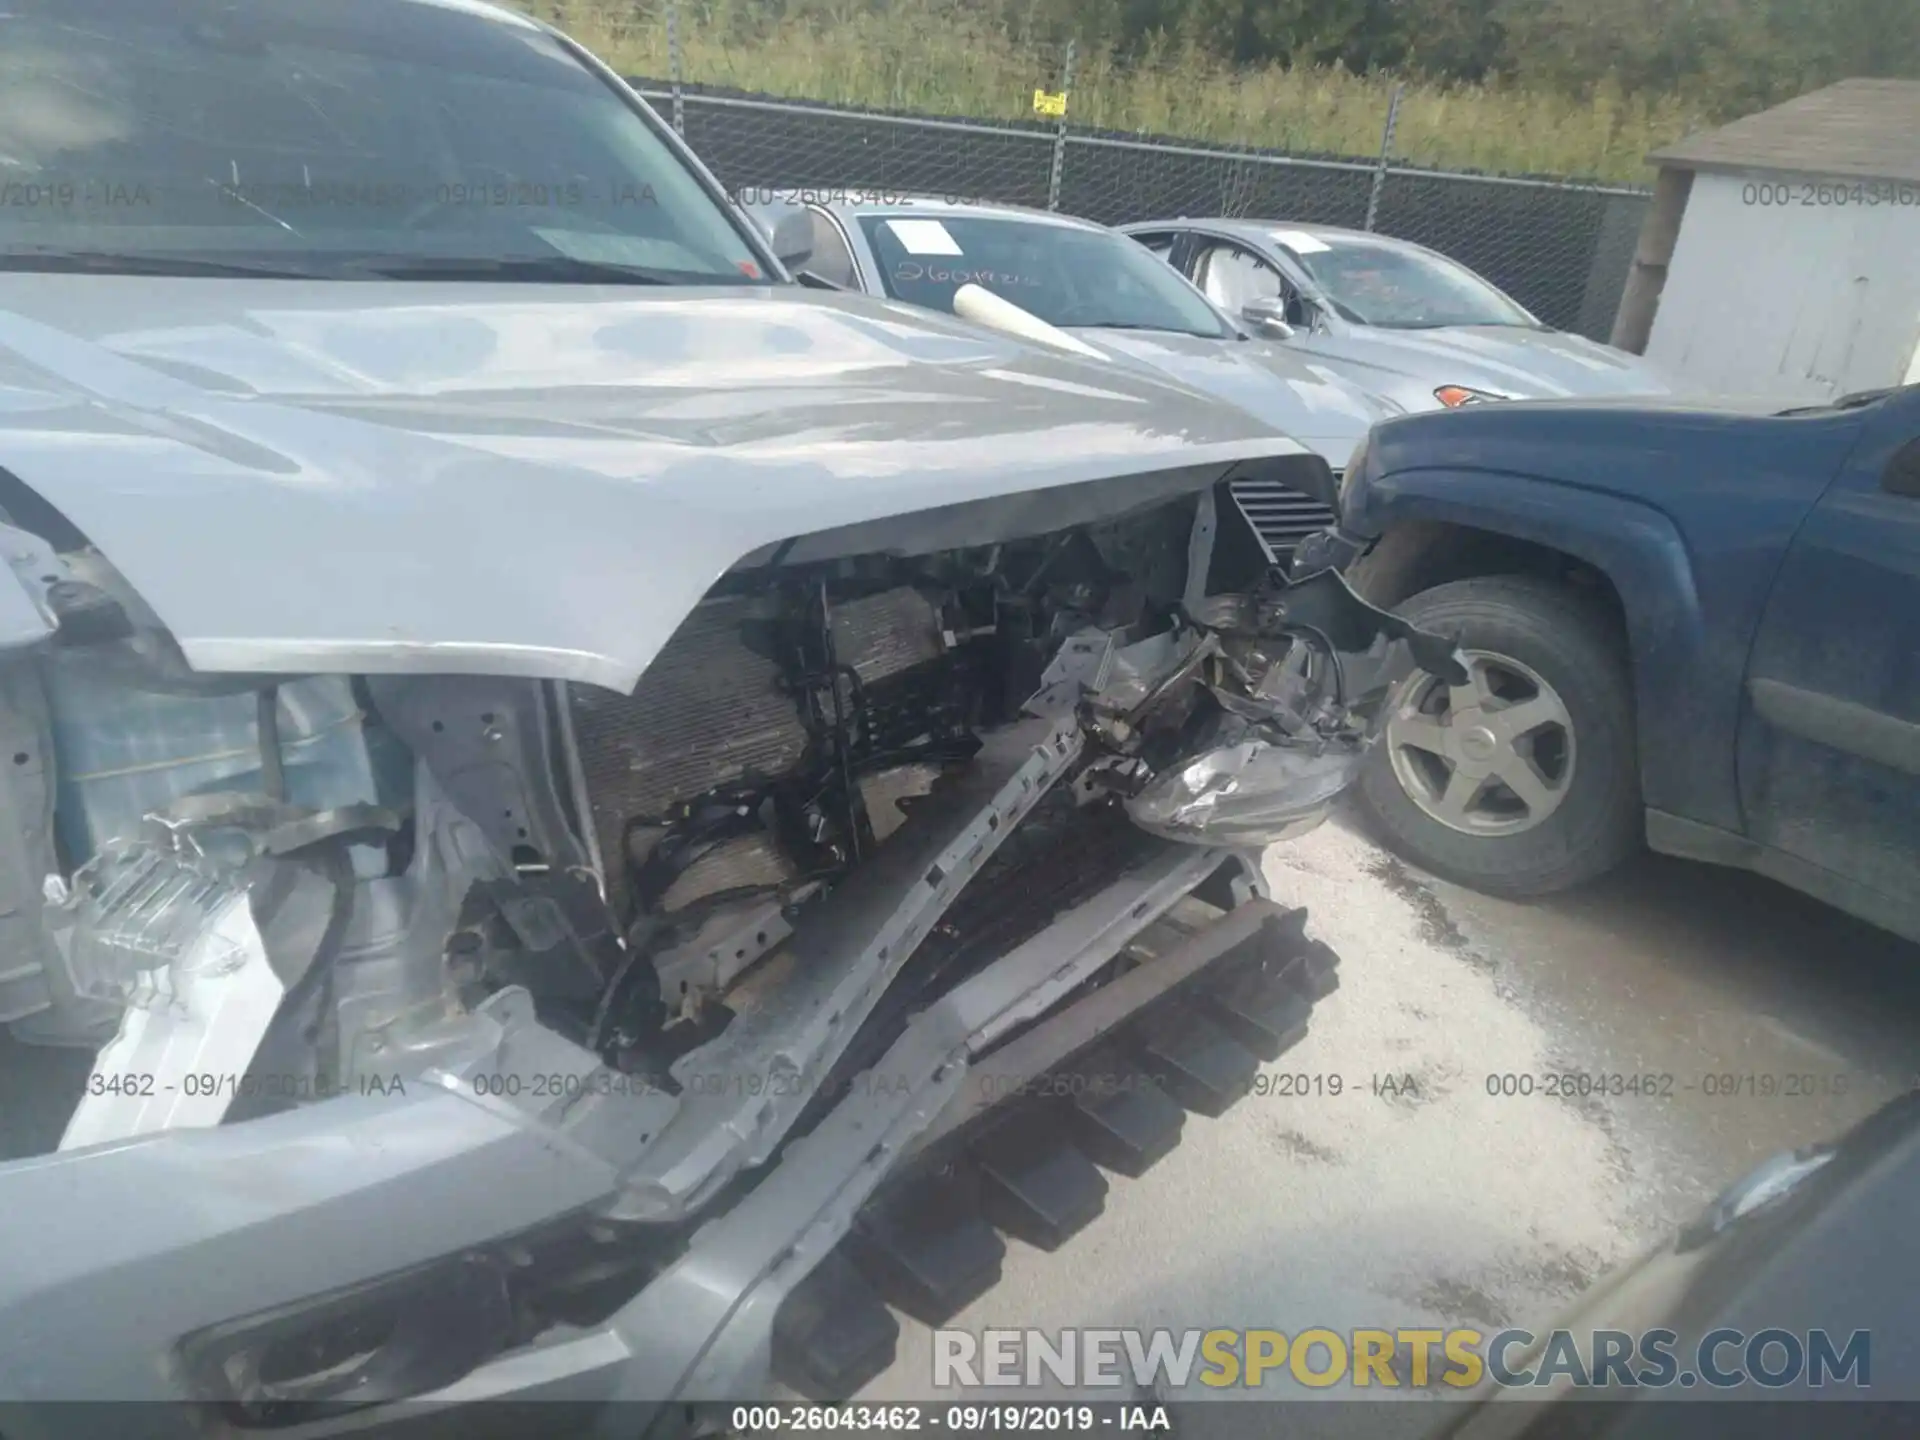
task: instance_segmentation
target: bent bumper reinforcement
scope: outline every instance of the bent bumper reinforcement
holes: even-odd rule
[[[165,1133],[145,1142],[30,1161],[0,1169],[0,1202],[64,1218],[0,1276],[0,1332],[11,1336],[0,1371],[7,1440],[101,1436],[480,1434],[524,1431],[526,1401],[548,1431],[624,1436],[681,1434],[703,1405],[765,1395],[771,1387],[844,1399],[892,1360],[893,1307],[938,1322],[994,1283],[1004,1231],[1053,1245],[1098,1215],[1106,1184],[1096,1167],[1136,1174],[1173,1147],[1183,1112],[1217,1114],[1251,1087],[1257,1067],[1300,1038],[1313,1002],[1335,988],[1335,956],[1303,933],[1305,915],[1267,901],[1254,855],[1172,845],[925,1009],[811,1132],[778,1150],[765,1177],[729,1210],[695,1230],[681,1254],[600,1326],[552,1332],[425,1397],[267,1430],[237,1430],[198,1405],[67,1407],[67,1399],[188,1400],[172,1348],[179,1336],[239,1313],[312,1271],[312,1254],[343,1258],[328,1284],[378,1276],[575,1213],[608,1213],[621,1189],[613,1169],[545,1124],[456,1083],[383,1100],[353,1097],[235,1127]],[[1077,1069],[1135,1077],[1114,1090],[1044,1082]],[[166,1224],[126,1226],[122,1207],[130,1194]],[[502,1029],[533,1044],[541,1033],[504,1007]],[[1124,973],[1059,1005],[1123,954]],[[966,1226],[975,1244],[956,1248],[942,1226]]]

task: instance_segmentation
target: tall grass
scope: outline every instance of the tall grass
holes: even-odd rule
[[[1032,91],[1058,85],[1059,48],[1022,43],[988,13],[919,0],[872,9],[848,3],[805,15],[769,16],[747,0],[683,0],[678,21],[685,80],[825,102],[991,119],[1032,119]],[[1333,69],[1229,68],[1179,43],[1167,41],[1128,65],[1102,52],[1078,56],[1068,118],[1077,124],[1308,153],[1371,156],[1377,154],[1394,79]],[[1642,183],[1650,179],[1643,156],[1699,123],[1682,100],[1629,98],[1605,87],[1586,97],[1515,86],[1446,86],[1407,82],[1393,144],[1395,157],[1413,164]],[[665,78],[669,72],[667,25],[662,0],[521,0],[521,7],[555,21],[625,73]]]

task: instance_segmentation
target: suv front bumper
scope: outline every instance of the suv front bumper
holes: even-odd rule
[[[1003,1232],[1042,1222],[1074,1229],[1096,1215],[1106,1186],[1093,1165],[1151,1164],[1166,1145],[1119,1136],[1091,1097],[1033,1082],[1099,1053],[1145,1070],[1149,1087],[1184,1109],[1215,1114],[1247,1091],[1258,1065],[1300,1038],[1313,1002],[1333,989],[1335,958],[1266,897],[1255,854],[1170,844],[921,1011],[884,1055],[804,1136],[783,1147],[745,1193],[722,1197],[669,1261],[599,1323],[557,1326],[426,1390],[362,1408],[293,1412],[271,1430],[239,1423],[195,1382],[190,1337],[264,1318],[449,1257],[512,1255],[515,1239],[574,1218],[588,1225],[630,1203],[621,1175],[528,1098],[533,1079],[580,1065],[507,991],[495,999],[501,1045],[466,1068],[431,1073],[399,1095],[355,1095],[233,1126],[172,1132],[0,1166],[0,1207],[35,1226],[0,1262],[0,1413],[8,1440],[76,1437],[482,1433],[485,1424],[526,1425],[493,1402],[541,1402],[542,1432],[563,1433],[574,1421],[598,1434],[670,1433],[690,1421],[688,1406],[764,1398],[773,1383],[842,1399],[872,1376],[870,1363],[836,1371],[822,1340],[888,1299],[912,1312],[927,1305],[927,1285],[895,1230],[869,1221],[906,1187],[971,1164],[987,1193],[982,1214]],[[1019,1174],[1017,1129],[1031,1154],[1037,1125],[1096,1195],[1091,1209],[1038,1197]],[[523,1075],[519,1100],[479,1093],[477,1066]],[[832,1281],[840,1310],[809,1328],[796,1319],[827,1314],[807,1291]],[[945,1296],[960,1305],[997,1276],[997,1263]],[[846,1254],[878,1283],[848,1296]],[[1095,984],[1124,951],[1137,961],[1119,977]]]

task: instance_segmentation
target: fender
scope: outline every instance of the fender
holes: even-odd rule
[[[1446,522],[1549,547],[1586,563],[1609,578],[1623,603],[1633,676],[1643,799],[1649,808],[1678,813],[1739,834],[1743,829],[1732,748],[1724,742],[1737,726],[1745,645],[1717,644],[1704,610],[1687,546],[1672,520],[1649,504],[1521,474],[1447,468],[1400,470],[1349,490],[1342,527],[1370,542],[1392,526],[1416,520]]]

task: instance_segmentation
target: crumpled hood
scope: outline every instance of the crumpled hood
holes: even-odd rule
[[[1032,493],[1130,475],[1191,491],[1242,461],[1302,452],[1247,415],[1123,367],[1054,354],[908,307],[786,287],[712,289],[196,279],[0,274],[0,464],[61,510],[103,550],[171,629],[190,662],[202,670],[499,673],[581,680],[626,690],[716,578],[742,557],[790,538],[1008,496],[1021,524],[1043,521],[1056,502]]]
[[[1439,385],[1456,384],[1529,399],[1665,393],[1675,388],[1673,379],[1648,361],[1570,333],[1499,326],[1464,326],[1425,330],[1391,330],[1358,326],[1347,335],[1315,337],[1314,350],[1357,368],[1356,377],[1378,371],[1387,390],[1412,409],[1437,406],[1430,392]]]
[[[1077,328],[1069,333],[1105,351],[1148,367],[1178,382],[1246,410],[1322,455],[1336,470],[1344,465],[1356,445],[1375,421],[1402,411],[1400,406],[1377,399],[1353,383],[1303,356],[1259,340],[1216,340],[1167,332]]]

